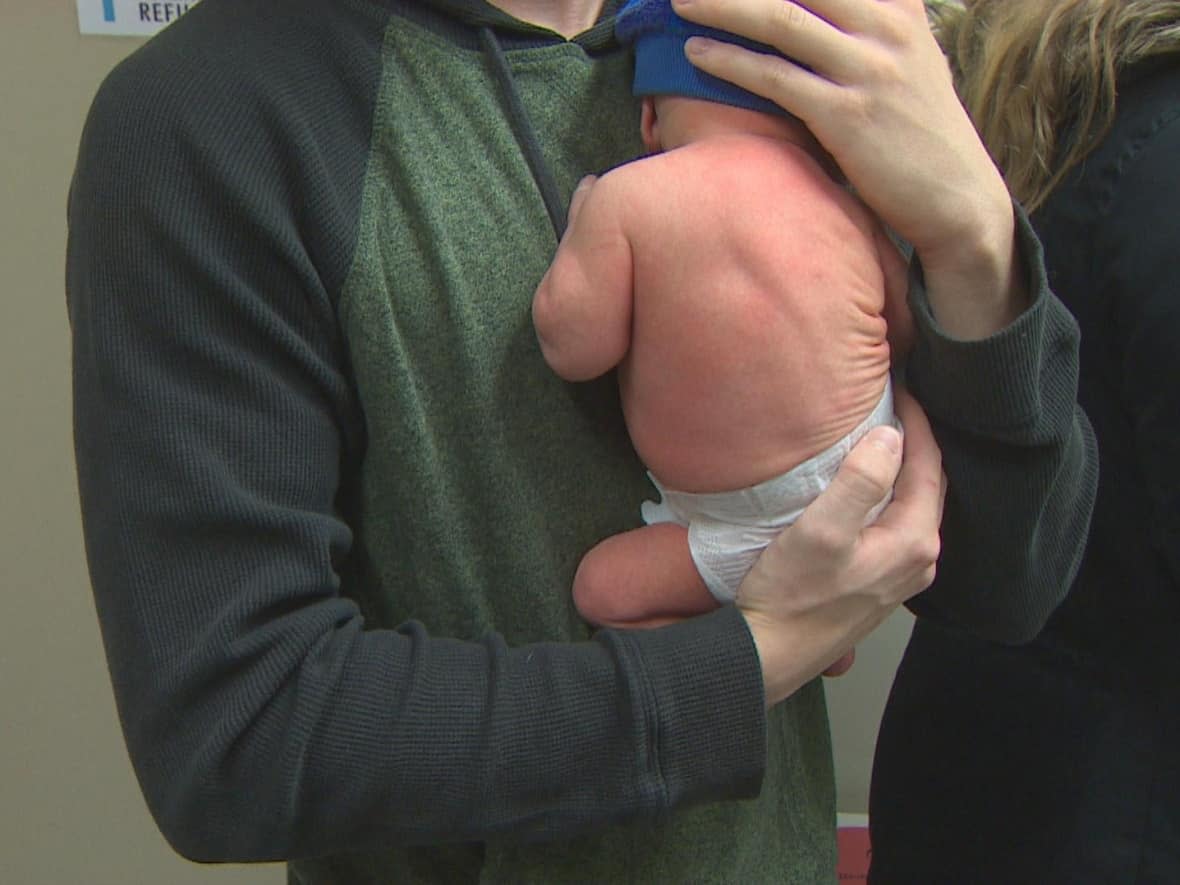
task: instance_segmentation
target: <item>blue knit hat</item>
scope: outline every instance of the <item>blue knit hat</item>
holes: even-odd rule
[[[637,96],[662,95],[675,95],[705,99],[768,113],[787,115],[776,103],[701,71],[689,62],[684,53],[684,43],[690,36],[702,36],[740,45],[762,53],[779,54],[774,48],[722,31],[686,21],[672,10],[670,0],[627,0],[615,19],[615,34],[622,44],[634,43],[635,67],[633,94]]]

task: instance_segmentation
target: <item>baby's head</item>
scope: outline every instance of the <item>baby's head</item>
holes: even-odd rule
[[[779,115],[787,113],[771,101],[699,70],[686,59],[683,46],[690,36],[702,36],[737,44],[760,52],[775,54],[774,48],[725,32],[692,23],[678,16],[672,9],[670,0],[627,0],[619,11],[615,25],[615,33],[623,45],[633,44],[635,63],[633,93],[637,96],[662,95],[678,95],[709,100]]]
[[[687,142],[708,123],[711,131],[724,127],[736,131],[769,131],[805,130],[801,123],[773,102],[702,71],[690,63],[684,53],[684,44],[690,36],[703,36],[738,44],[762,53],[776,53],[772,47],[687,21],[673,11],[669,0],[627,0],[616,18],[616,33],[621,43],[633,45],[635,60],[633,94],[644,99],[642,132],[649,151],[666,150]]]

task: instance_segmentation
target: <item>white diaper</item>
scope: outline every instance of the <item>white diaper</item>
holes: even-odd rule
[[[744,489],[713,493],[686,493],[664,488],[654,476],[648,474],[661,496],[660,502],[645,501],[640,508],[645,524],[672,523],[687,526],[691,555],[710,592],[722,603],[733,602],[742,580],[763,550],[783,529],[793,523],[803,511],[830,483],[843,460],[856,443],[874,427],[886,424],[901,428],[894,415],[891,383],[887,385],[879,403],[864,421],[832,446],[782,475]],[[872,522],[889,502],[887,497],[871,513],[866,523]]]

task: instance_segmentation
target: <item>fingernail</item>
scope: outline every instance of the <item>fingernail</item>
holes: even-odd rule
[[[671,0],[671,4],[674,9],[681,9],[686,8],[692,4],[692,0]]]
[[[869,433],[869,437],[872,444],[877,445],[890,453],[895,454],[901,451],[901,438],[900,434],[896,429],[886,426],[875,428]]]
[[[689,37],[685,44],[685,52],[688,57],[693,58],[701,58],[709,51],[714,42],[708,38],[698,37]]]

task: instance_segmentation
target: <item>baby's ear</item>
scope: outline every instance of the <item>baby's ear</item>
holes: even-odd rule
[[[662,150],[659,138],[659,123],[654,96],[645,96],[642,101],[641,118],[641,136],[646,149],[650,153],[658,153]]]

